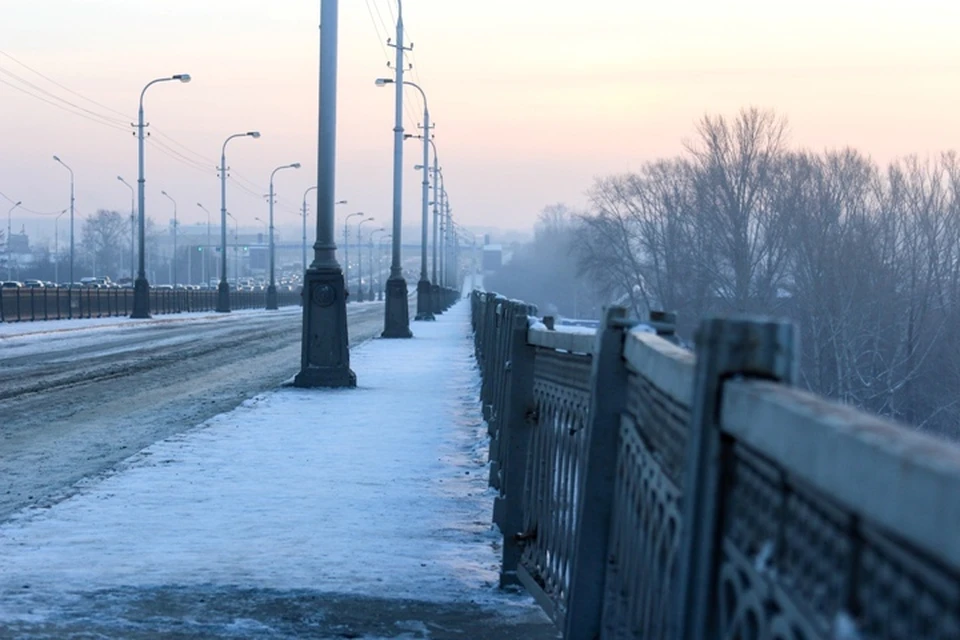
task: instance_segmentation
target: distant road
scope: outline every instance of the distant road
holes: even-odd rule
[[[0,340],[0,522],[22,507],[58,500],[79,479],[105,471],[147,445],[190,428],[288,380],[299,371],[302,310],[296,306],[269,313],[229,315],[179,321],[159,316],[156,323],[74,330]],[[350,340],[352,345],[380,334],[383,321],[383,304],[348,305]]]

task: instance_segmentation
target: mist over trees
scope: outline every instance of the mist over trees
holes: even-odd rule
[[[958,341],[960,329],[960,162],[953,152],[926,161],[911,156],[882,167],[852,148],[818,153],[787,149],[784,120],[772,113],[748,108],[733,118],[704,116],[682,157],[648,163],[635,173],[599,178],[590,191],[591,213],[582,217],[584,241],[579,244],[582,270],[610,300],[624,295],[641,318],[650,309],[661,308],[678,311],[682,332],[689,336],[701,317],[710,312],[749,312],[786,316],[796,321],[802,333],[802,383],[813,390],[854,405],[942,433],[960,435]]]
[[[83,221],[81,234],[81,245],[94,266],[94,271],[100,274],[109,274],[122,273],[125,259],[129,265],[130,226],[129,214],[125,215],[115,211],[99,210],[95,214],[90,216]]]
[[[575,246],[582,216],[561,203],[547,207],[542,211],[534,228],[534,239],[529,243],[517,245],[513,250],[511,258],[496,272],[486,277],[484,288],[537,305],[540,315],[555,315],[578,318],[598,318],[603,302],[586,278],[581,275]]]
[[[563,236],[546,236],[539,227],[536,240],[517,255],[519,262],[490,281],[488,288],[542,305],[566,295],[559,283],[572,281],[606,304],[617,301],[643,319],[652,308],[677,311],[680,334],[689,340],[701,318],[708,313],[749,312],[792,318],[801,329],[801,384],[820,394],[951,437],[960,437],[960,221],[960,157],[952,151],[927,160],[909,156],[882,167],[853,148],[816,152],[788,148],[785,119],[767,111],[746,108],[734,117],[704,116],[681,156],[646,163],[636,172],[598,178],[589,192],[589,212],[567,217]],[[553,304],[570,315],[569,300]],[[557,273],[556,279],[535,274],[547,264],[546,274]],[[569,261],[577,263],[570,277]]]

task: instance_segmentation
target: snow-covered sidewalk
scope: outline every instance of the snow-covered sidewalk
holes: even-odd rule
[[[154,444],[131,458],[111,476],[86,480],[81,492],[48,509],[24,511],[0,527],[0,630],[73,630],[92,625],[101,633],[133,634],[132,610],[183,633],[171,611],[142,614],[144,592],[183,589],[192,602],[202,590],[225,588],[280,593],[303,592],[434,603],[461,603],[544,630],[548,628],[529,599],[497,591],[498,537],[490,525],[492,494],[487,488],[486,441],[477,399],[479,382],[469,337],[469,305],[462,301],[434,323],[415,323],[413,340],[375,340],[352,352],[352,366],[359,380],[358,389],[333,391],[286,388],[259,397],[180,436]],[[236,621],[257,618],[250,611],[214,628],[191,627],[201,635],[231,635],[233,629],[242,637],[286,637],[267,620],[256,621],[256,634]],[[398,627],[397,637],[449,638],[427,626]],[[112,605],[105,611],[92,604],[107,597]]]

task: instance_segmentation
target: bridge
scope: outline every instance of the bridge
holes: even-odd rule
[[[614,306],[599,323],[568,324],[538,316],[535,307],[472,288],[469,277],[461,295],[448,295],[436,322],[415,323],[415,340],[371,340],[381,326],[383,303],[348,305],[352,361],[360,382],[356,390],[306,390],[288,386],[298,348],[300,309],[130,320],[8,324],[0,336],[0,412],[5,418],[0,469],[9,488],[0,499],[0,637],[511,638],[958,638],[960,449],[797,389],[796,331],[790,323],[755,317],[708,318],[701,324],[693,352],[678,345],[671,314],[657,314],[641,324]]]

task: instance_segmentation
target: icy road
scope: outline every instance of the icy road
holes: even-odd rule
[[[50,504],[65,496],[76,481],[108,469],[140,449],[232,409],[245,400],[279,385],[299,371],[301,308],[291,307],[272,312],[239,312],[231,315],[197,314],[189,318],[157,317],[150,321],[108,323],[91,329],[61,328],[60,323],[27,323],[0,335],[0,477],[5,479],[0,493],[0,522],[25,506]],[[348,307],[351,345],[372,338],[382,329],[383,303],[367,303]],[[43,333],[22,334],[32,329]]]

